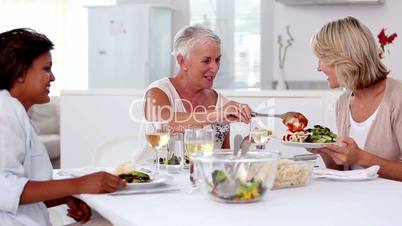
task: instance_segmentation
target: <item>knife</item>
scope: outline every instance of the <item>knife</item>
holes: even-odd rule
[[[179,191],[180,189],[176,187],[170,187],[166,188],[152,189],[131,190],[122,190],[111,193],[108,194],[113,196],[116,195],[124,195],[141,194],[147,194],[158,193],[175,191]]]

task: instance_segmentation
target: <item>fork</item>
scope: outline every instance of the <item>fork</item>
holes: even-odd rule
[[[252,112],[251,115],[253,117],[274,117],[283,119],[291,116],[292,117],[298,112],[286,112],[282,114],[270,114],[264,113]]]

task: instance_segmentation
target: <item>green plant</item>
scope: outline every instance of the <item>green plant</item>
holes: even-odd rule
[[[286,46],[283,42],[283,38],[281,34],[278,35],[279,53],[279,65],[280,69],[284,69],[286,57],[287,51],[294,41],[294,39],[290,32],[290,25],[286,26],[286,33],[288,37],[288,38],[286,41]]]

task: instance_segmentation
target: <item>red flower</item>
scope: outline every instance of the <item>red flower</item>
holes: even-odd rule
[[[397,35],[398,34],[394,33],[388,37],[388,43],[392,43],[393,41],[397,36]]]
[[[385,29],[383,28],[380,33],[379,33],[377,37],[378,37],[379,41],[380,44],[382,49],[387,45],[392,43],[397,36],[397,34],[395,33],[391,34],[393,35],[387,36],[385,33]]]
[[[385,46],[387,44],[388,40],[387,36],[385,34],[385,29],[383,28],[380,33],[379,33],[377,37],[378,37],[380,45],[383,46]]]

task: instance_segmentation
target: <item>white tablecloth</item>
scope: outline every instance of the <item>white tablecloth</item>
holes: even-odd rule
[[[312,181],[310,185],[303,187],[274,190],[267,194],[266,199],[260,202],[243,204],[229,204],[217,202],[209,199],[207,195],[201,192],[189,193],[190,187],[187,174],[175,175],[175,186],[181,187],[181,191],[168,193],[117,196],[103,195],[82,195],[78,196],[115,225],[120,226],[132,225],[145,226],[174,226],[189,225],[194,226],[217,225],[244,226],[249,225],[298,226],[302,225],[315,226],[338,226],[342,225],[359,226],[402,226],[402,182],[380,179],[365,181],[346,182],[321,179]]]

